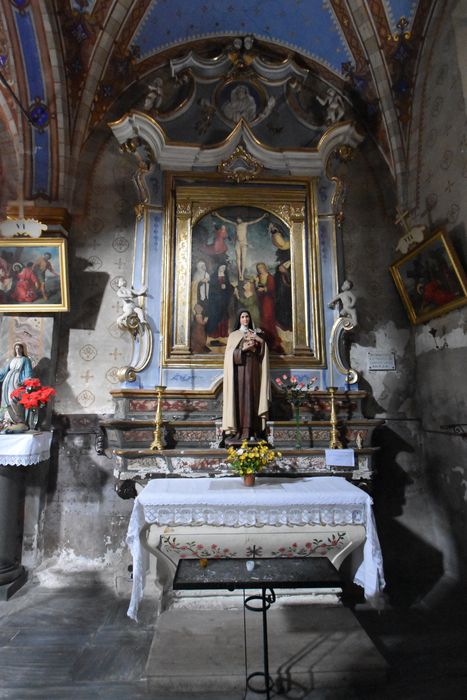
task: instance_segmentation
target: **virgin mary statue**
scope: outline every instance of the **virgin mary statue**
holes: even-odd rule
[[[2,420],[6,420],[11,423],[19,423],[24,422],[24,413],[21,406],[13,401],[10,397],[12,391],[22,384],[25,379],[32,377],[32,363],[26,353],[25,346],[21,343],[15,343],[14,348],[14,356],[0,371],[0,382],[2,382],[1,395],[0,412]]]

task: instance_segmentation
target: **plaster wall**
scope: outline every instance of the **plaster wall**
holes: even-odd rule
[[[128,568],[132,561],[124,540],[133,502],[121,500],[115,493],[112,460],[96,453],[95,444],[99,417],[112,414],[114,409],[110,391],[119,385],[116,375],[118,367],[127,364],[131,355],[131,340],[115,324],[121,307],[115,292],[118,278],[132,279],[135,217],[133,208],[134,190],[131,179],[135,166],[120,153],[114,140],[110,139],[98,158],[91,182],[81,181],[81,187],[88,195],[84,216],[74,218],[69,247],[71,312],[60,317],[57,370],[53,449],[49,468],[40,476],[31,472],[27,478],[23,555],[24,564],[35,571],[43,583],[52,585],[65,571],[77,577],[92,574],[119,588],[127,589],[130,584]]]
[[[429,226],[433,232],[441,225],[446,229],[465,271],[467,267],[467,240],[466,236],[467,204],[465,193],[467,182],[467,108],[463,86],[467,73],[461,45],[455,12],[456,2],[449,2],[428,36],[422,61],[423,70],[416,91],[417,98],[414,108],[414,120],[411,131],[411,152],[410,205],[417,208],[418,221]],[[415,350],[416,404],[421,423],[427,483],[432,496],[433,516],[436,522],[437,545],[443,553],[445,571],[455,579],[467,564],[467,461],[467,445],[461,434],[455,435],[449,425],[465,423],[467,383],[464,371],[467,363],[466,306],[413,328]]]
[[[357,302],[358,327],[353,332],[351,364],[360,374],[359,387],[370,392],[372,398],[366,403],[366,416],[385,419],[385,425],[374,435],[374,441],[380,448],[374,485],[375,512],[384,558],[388,597],[391,603],[408,605],[426,596],[437,584],[442,575],[440,556],[436,546],[436,523],[433,517],[432,498],[425,478],[419,416],[414,398],[416,390],[415,337],[388,268],[396,258],[396,246],[403,231],[394,223],[396,206],[394,185],[383,160],[368,139],[344,174],[348,190],[342,234],[343,264],[343,278],[353,280]],[[377,371],[369,370],[369,353],[374,351],[395,355],[395,370]]]

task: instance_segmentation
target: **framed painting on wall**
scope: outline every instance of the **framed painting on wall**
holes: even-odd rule
[[[389,268],[406,309],[410,320],[414,324],[418,324],[446,313],[465,304],[467,300],[467,279],[454,249],[445,232],[440,230],[427,240],[419,245]]]
[[[66,243],[64,239],[49,238],[21,239],[0,239],[0,313],[27,313],[69,311],[68,275],[67,266]]]
[[[208,184],[204,187],[183,185],[170,188],[174,200],[169,208],[174,212],[167,248],[165,277],[168,285],[168,296],[174,299],[173,315],[166,314],[166,360],[168,366],[183,362],[197,366],[216,367],[222,364],[227,339],[242,308],[248,310],[255,326],[262,330],[276,366],[298,357],[302,366],[317,366],[322,360],[320,281],[316,236],[310,231],[309,182],[287,190],[276,185],[268,187]]]

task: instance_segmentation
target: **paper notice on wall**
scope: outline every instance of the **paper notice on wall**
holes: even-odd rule
[[[355,454],[353,449],[325,449],[325,460],[326,466],[355,467]]]
[[[392,371],[396,369],[395,364],[395,357],[394,353],[390,352],[385,352],[370,351],[368,354],[368,369],[371,371]]]

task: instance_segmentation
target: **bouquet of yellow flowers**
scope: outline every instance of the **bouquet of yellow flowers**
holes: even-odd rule
[[[266,466],[271,465],[276,458],[282,456],[280,452],[276,452],[269,447],[267,442],[263,440],[258,443],[251,444],[246,440],[242,442],[240,448],[229,447],[227,451],[228,452],[227,461],[231,466],[233,472],[241,476],[258,473],[264,470]]]

